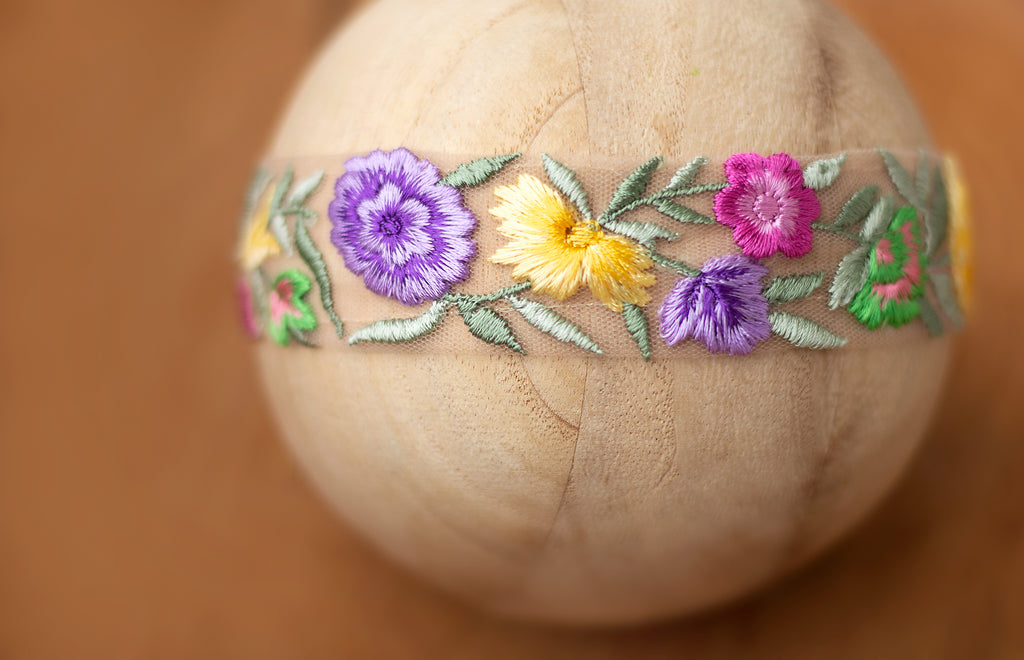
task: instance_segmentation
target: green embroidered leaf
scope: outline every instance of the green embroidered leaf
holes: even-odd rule
[[[629,303],[623,303],[623,315],[625,324],[628,332],[637,344],[641,354],[645,360],[649,361],[651,357],[651,351],[648,322],[643,308]]]
[[[271,211],[272,215],[279,213],[285,196],[292,183],[294,176],[293,167],[289,165],[276,185],[272,199],[271,206]]]
[[[845,153],[835,158],[818,160],[811,163],[806,166],[803,172],[804,181],[806,186],[815,190],[819,191],[831,185],[837,179],[846,160],[847,156]]]
[[[703,157],[698,157],[688,164],[682,167],[675,173],[670,182],[663,191],[667,193],[681,190],[691,186],[702,168],[707,162],[707,158]]]
[[[781,312],[775,312],[769,315],[769,319],[773,333],[778,335],[797,346],[803,348],[819,350],[839,348],[845,345],[849,341],[833,333],[824,327],[804,317]]]
[[[418,317],[403,319],[391,319],[378,321],[353,333],[348,340],[348,345],[353,345],[363,342],[393,343],[408,342],[427,335],[435,329],[442,319],[450,306],[450,302],[438,300],[432,303],[431,307],[424,313]]]
[[[285,216],[279,213],[275,213],[270,219],[268,223],[268,227],[272,235],[288,256],[292,256],[292,244],[289,235]]]
[[[335,328],[339,338],[343,338],[343,325],[334,308],[332,293],[332,286],[324,260],[321,254],[309,234],[304,221],[298,221],[295,226],[295,243],[300,256],[314,274],[318,287],[323,307]]]
[[[894,155],[887,151],[880,149],[879,151],[884,160],[892,180],[898,192],[908,201],[914,206],[921,207],[922,204],[917,195],[917,191],[914,180],[902,164],[898,161]]]
[[[869,214],[861,230],[861,237],[864,242],[872,245],[880,240],[887,230],[893,220],[895,211],[895,202],[892,196],[886,195],[880,198],[876,203]]]
[[[468,301],[458,301],[458,311],[473,335],[489,343],[506,346],[524,355],[525,351],[514,335],[508,322],[491,309]]]
[[[841,228],[856,224],[863,220],[873,207],[879,190],[878,186],[872,185],[866,186],[856,193],[845,203],[832,227],[837,228]]]
[[[498,156],[481,158],[460,165],[441,180],[438,184],[459,188],[473,187],[480,185],[499,172],[509,163],[520,157],[521,153],[512,153]]]
[[[642,245],[650,246],[655,240],[660,239],[671,241],[677,240],[680,236],[676,233],[672,232],[657,224],[615,219],[603,223],[605,228],[611,231],[631,238]]]
[[[871,246],[867,245],[862,245],[846,255],[838,267],[830,289],[830,298],[829,305],[833,310],[848,305],[853,298],[863,287],[867,281],[869,261]]]
[[[935,166],[933,175],[934,191],[929,212],[926,216],[926,249],[928,256],[932,256],[944,242],[948,231],[948,194],[941,167]]]
[[[287,206],[291,208],[299,207],[305,204],[311,194],[319,185],[326,171],[320,170],[307,178],[297,183],[288,199]]]
[[[613,217],[626,207],[641,198],[646,190],[652,175],[660,166],[663,160],[659,157],[655,157],[640,166],[624,179],[613,195],[606,210],[602,215],[601,224],[604,224],[603,219]]]
[[[915,190],[919,201],[922,207],[928,202],[932,190],[931,171],[929,167],[929,159],[926,153],[922,149],[915,173],[916,177],[915,184]]]
[[[575,344],[581,348],[599,354],[603,354],[598,345],[577,326],[540,303],[510,295],[508,301],[512,307],[524,317],[533,326],[563,342]]]
[[[247,218],[252,215],[258,202],[260,197],[270,180],[271,176],[268,171],[261,167],[256,170],[247,190],[245,200],[244,217]]]
[[[311,341],[306,333],[301,330],[288,324],[287,329],[289,334],[293,340],[308,348],[316,348],[316,345]]]
[[[594,218],[589,202],[587,193],[573,171],[546,154],[541,154],[545,171],[551,183],[569,199],[577,208],[584,218]]]
[[[937,337],[943,335],[943,328],[942,323],[937,313],[927,298],[923,296],[918,299],[918,304],[921,318],[929,333],[933,337]]]
[[[655,207],[660,212],[677,221],[682,223],[701,224],[713,224],[714,220],[689,208],[670,200],[662,200],[657,203]]]
[[[931,277],[938,302],[943,312],[957,328],[963,327],[963,317],[955,295],[951,278],[945,273],[933,273]]]
[[[779,277],[772,279],[765,289],[764,294],[769,302],[775,304],[789,302],[805,298],[820,286],[824,278],[825,272],[819,272],[810,274],[801,274]]]

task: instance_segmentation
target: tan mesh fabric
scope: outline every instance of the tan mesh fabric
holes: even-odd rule
[[[361,278],[350,272],[330,239],[331,223],[326,210],[334,195],[334,182],[343,172],[347,156],[307,156],[264,163],[264,167],[277,178],[290,164],[298,181],[322,168],[327,174],[307,204],[319,216],[309,232],[324,257],[332,284],[335,309],[345,325],[345,339],[358,329],[382,319],[414,317],[424,312],[430,303],[411,307],[369,291]],[[851,240],[823,231],[815,231],[813,251],[801,258],[791,259],[779,254],[760,261],[771,271],[769,277],[825,271],[825,282],[808,298],[772,308],[807,317],[850,342],[840,350],[848,351],[896,342],[928,341],[929,333],[919,319],[899,328],[867,329],[848,310],[828,308],[829,288],[840,260],[858,245]],[[495,231],[500,222],[487,211],[498,204],[493,191],[497,186],[515,183],[521,173],[529,173],[547,181],[540,154],[525,154],[482,185],[462,191],[465,204],[475,215],[479,224],[473,236],[478,250],[468,278],[453,288],[454,293],[486,294],[515,283],[509,267],[492,263],[488,258],[508,240]],[[361,351],[407,351],[470,354],[508,352],[507,348],[486,343],[470,334],[454,308],[431,335],[403,344],[362,344],[351,346],[337,337],[313,289],[306,298],[318,316],[318,328],[309,335],[315,344],[330,350]],[[626,330],[622,315],[609,310],[584,287],[575,296],[563,301],[530,293],[523,295],[541,302],[580,327],[600,346],[605,356],[640,358],[637,345]],[[642,207],[622,219],[656,223],[682,235],[677,242],[658,241],[659,252],[698,268],[710,257],[740,253],[729,228],[722,225],[681,224],[649,207]],[[866,185],[877,185],[882,193],[895,195],[899,205],[910,204],[898,196],[879,151],[850,151],[838,179],[817,195],[823,209],[819,222],[832,223],[849,197]],[[586,189],[596,216],[605,208],[622,179],[651,156],[642,155],[633,160],[580,163],[566,160]],[[691,340],[670,348],[658,336],[657,309],[680,275],[656,265],[657,283],[649,289],[653,301],[646,307],[654,359],[711,355],[703,344]],[[504,301],[492,307],[508,321],[528,355],[583,354],[580,348],[556,340],[531,326]],[[439,167],[443,176],[461,164],[489,154],[463,155],[427,153],[411,150]],[[298,256],[279,256],[264,262],[263,269],[270,278],[289,267],[309,272]],[[723,159],[711,156],[694,183],[724,182]],[[665,162],[652,178],[648,190],[659,191],[685,162]],[[714,191],[682,199],[683,204],[713,218]],[[775,335],[755,348],[755,352],[799,349]],[[922,155],[917,152],[895,152],[912,176]],[[802,166],[830,155],[795,156]],[[943,244],[933,259],[941,263],[949,248]],[[930,168],[938,162],[938,157],[928,156]]]

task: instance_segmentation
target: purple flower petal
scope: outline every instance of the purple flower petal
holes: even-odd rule
[[[455,283],[465,279],[469,272],[468,264],[477,250],[470,237],[476,226],[476,217],[464,206],[461,194],[457,189],[439,184],[440,174],[437,167],[425,160],[418,159],[406,149],[401,148],[391,152],[374,151],[366,156],[348,159],[345,172],[335,183],[335,197],[327,209],[332,225],[331,240],[351,271],[360,276],[371,291],[409,305],[415,305],[444,296]]]
[[[713,352],[727,352],[734,355],[751,353],[756,344],[769,338],[771,330],[768,315],[769,305],[762,292],[761,279],[768,274],[768,269],[744,256],[732,255],[709,259],[704,265],[700,275],[681,279],[665,299],[659,311],[660,334],[669,347],[689,338],[701,341]]]

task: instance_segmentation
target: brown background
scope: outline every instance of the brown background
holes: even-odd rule
[[[0,277],[0,658],[111,658],[546,657],[1024,658],[1024,355],[1021,351],[1024,219],[1021,158],[1024,153],[1024,5],[1018,0],[843,0],[839,2],[890,54],[927,115],[937,142],[959,153],[974,188],[978,232],[977,303],[971,329],[959,339],[953,372],[927,444],[897,492],[849,541],[803,573],[744,603],[692,620],[637,631],[584,633],[527,627],[489,620],[435,593],[388,565],[335,521],[306,485],[274,435],[247,347],[236,327],[230,258],[240,193],[299,72],[351,2],[318,0],[59,1],[0,0]]]

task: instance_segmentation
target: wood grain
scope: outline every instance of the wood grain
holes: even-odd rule
[[[0,2],[0,140],[6,156],[0,168],[0,197],[4,202],[0,263],[5,293],[0,324],[0,658],[287,658],[293,657],[478,658],[742,657],[1015,658],[1024,652],[1024,486],[1019,476],[1024,466],[1024,358],[1017,344],[1024,328],[1024,265],[1014,252],[1022,239],[1015,158],[1024,148],[1019,112],[1024,86],[1024,10],[1015,0],[923,1],[843,0],[839,3],[882,44],[920,102],[937,142],[959,153],[974,187],[978,229],[977,305],[970,329],[958,339],[951,378],[923,451],[898,490],[857,534],[814,566],[754,599],[696,619],[636,631],[581,633],[502,623],[467,610],[397,570],[337,523],[287,459],[263,405],[249,347],[240,342],[232,307],[230,251],[239,193],[296,75],[344,9],[342,3],[234,1],[143,5],[116,0],[80,2]]]
[[[949,352],[948,339],[835,352],[773,351],[739,360],[669,356],[653,361],[602,357],[499,356],[454,358],[449,354],[315,352],[306,356],[267,344],[260,351],[266,382],[286,439],[330,502],[376,546],[419,575],[493,611],[531,620],[578,624],[636,624],[706,609],[744,594],[808,560],[863,517],[891,487],[920,441],[937,399]],[[800,0],[772,0],[751,4],[739,15],[727,4],[702,0],[634,3],[628,0],[443,0],[425,11],[417,0],[377,2],[331,40],[298,91],[269,152],[274,159],[317,153],[351,154],[404,146],[416,152],[455,151],[473,155],[515,151],[528,142],[540,152],[597,163],[658,154],[675,161],[742,152],[830,153],[849,149],[930,147],[922,121],[895,73],[864,36],[828,5]],[[465,284],[467,291],[484,291],[489,279],[477,268]],[[339,300],[354,278],[344,270],[335,276]]]

